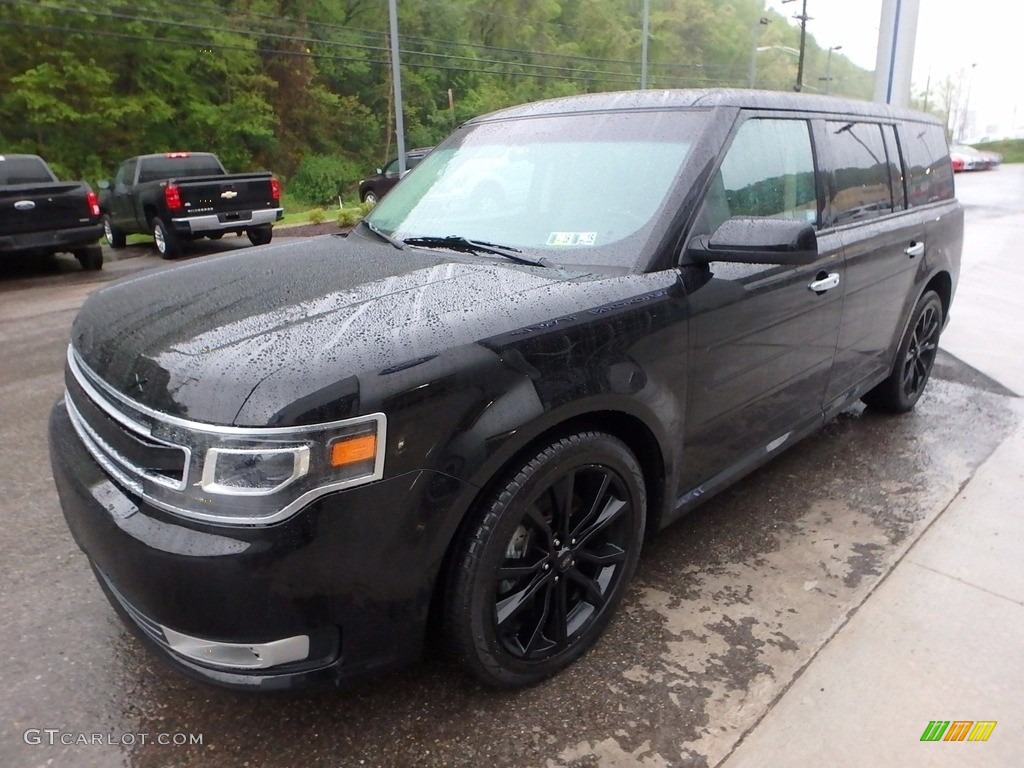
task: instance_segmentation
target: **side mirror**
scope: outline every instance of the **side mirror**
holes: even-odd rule
[[[379,175],[383,173],[383,172],[382,168],[378,167],[377,169],[376,167],[376,174]]]
[[[798,265],[814,263],[819,257],[816,234],[813,226],[805,222],[789,219],[751,217],[728,219],[710,236],[700,236],[687,247],[685,256],[690,262],[705,263],[717,261],[757,264]]]
[[[97,187],[102,190],[106,190],[110,189],[110,182],[107,180],[101,180],[97,182]]]

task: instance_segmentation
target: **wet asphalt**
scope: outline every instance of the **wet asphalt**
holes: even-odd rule
[[[1007,391],[948,355],[942,356],[926,396],[911,415],[887,418],[855,407],[649,542],[623,606],[597,647],[564,673],[532,689],[512,693],[484,690],[432,649],[416,667],[340,691],[266,696],[224,691],[185,679],[147,652],[114,615],[65,527],[49,472],[45,432],[47,413],[62,391],[62,365],[70,323],[84,298],[103,281],[151,269],[175,268],[143,245],[96,273],[82,273],[73,259],[62,256],[43,264],[0,264],[0,653],[0,766],[538,766],[549,768],[596,766],[715,766],[760,717],[945,507],[1017,422]],[[957,180],[960,196],[968,205],[968,225],[997,217],[1006,206],[998,171]],[[240,238],[200,245],[188,258],[209,258],[248,244]]]

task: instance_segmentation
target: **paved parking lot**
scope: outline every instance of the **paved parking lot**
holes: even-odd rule
[[[53,273],[39,267],[0,271],[0,471],[2,528],[0,532],[0,643],[6,662],[0,675],[0,766],[545,766],[716,766],[811,660],[1017,424],[1019,416],[1006,389],[946,356],[918,409],[906,417],[883,417],[855,408],[649,543],[623,609],[595,650],[560,676],[530,690],[507,694],[482,689],[432,651],[420,666],[343,691],[297,696],[252,696],[209,688],[166,669],[119,623],[66,530],[49,474],[45,436],[46,413],[62,391],[61,367],[70,324],[80,303],[101,281],[147,269],[177,267],[148,254],[109,263],[101,274],[79,272],[73,259]],[[995,220],[990,184],[1011,183],[1018,168],[957,180],[968,209],[968,226],[985,227]],[[235,243],[207,243],[191,258],[214,258]]]

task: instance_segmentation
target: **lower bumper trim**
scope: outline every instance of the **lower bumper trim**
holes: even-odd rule
[[[266,669],[291,662],[304,661],[309,657],[310,639],[306,634],[264,643],[252,644],[228,643],[192,637],[160,625],[169,647],[182,656],[207,665],[227,669]]]

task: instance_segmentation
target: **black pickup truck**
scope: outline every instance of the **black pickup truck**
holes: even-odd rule
[[[103,215],[104,235],[112,248],[124,248],[126,235],[136,233],[152,235],[162,258],[172,258],[179,255],[183,241],[201,238],[218,239],[228,232],[246,233],[252,245],[262,245],[272,241],[272,223],[283,218],[279,183],[269,171],[228,175],[216,155],[208,153],[172,152],[137,156],[124,161],[119,168],[112,184],[101,181],[100,205]]]
[[[37,155],[0,155],[0,255],[20,254],[45,256],[60,252],[72,252],[85,270],[100,270],[103,262],[103,253],[97,242],[102,232],[100,206],[96,195],[87,184],[77,181],[60,182],[44,160]]]

